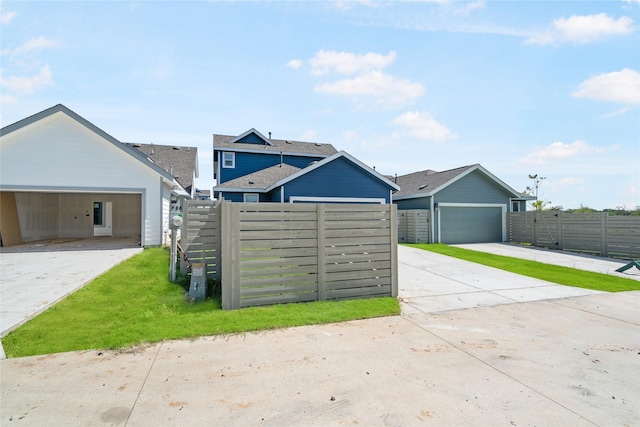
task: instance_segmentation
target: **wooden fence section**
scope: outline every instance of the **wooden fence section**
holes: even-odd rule
[[[402,210],[398,212],[398,238],[400,243],[430,243],[430,210]]]
[[[226,202],[221,205],[222,217],[222,304],[225,309],[290,302],[387,296],[397,296],[397,213],[395,205],[342,205],[312,204],[230,203]]]
[[[220,280],[221,274],[220,262],[221,244],[221,202],[187,200],[183,206],[183,223],[180,244],[187,260],[181,259],[180,267],[181,274],[186,274],[187,264],[202,263],[206,264],[207,277],[216,280]]]
[[[589,253],[604,256],[635,260],[640,258],[640,216],[610,216],[607,212],[585,213],[541,212],[531,212],[513,212],[507,214],[508,239],[510,242],[527,243],[535,246]]]

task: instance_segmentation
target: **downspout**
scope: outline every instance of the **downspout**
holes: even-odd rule
[[[433,194],[430,198],[430,206],[431,226],[431,239],[430,237],[431,243],[435,243],[435,210],[434,197]]]
[[[281,189],[280,193],[281,191],[280,198],[280,203],[284,203],[284,195],[285,197],[284,185],[283,185],[279,188]]]

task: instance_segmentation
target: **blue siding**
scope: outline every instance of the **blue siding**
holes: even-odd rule
[[[390,187],[347,159],[340,157],[296,179],[285,184],[285,201],[289,201],[290,196],[321,197],[378,198],[385,199],[389,204]]]
[[[280,164],[281,158],[279,153],[249,153],[235,152],[235,168],[221,168],[220,173],[220,184],[248,174],[262,170],[275,165]],[[297,167],[302,168],[306,167],[314,161],[322,160],[322,157],[293,156],[285,155],[283,158],[284,163]]]
[[[256,134],[252,132],[236,142],[239,143],[256,144],[261,145],[265,145],[265,141]]]

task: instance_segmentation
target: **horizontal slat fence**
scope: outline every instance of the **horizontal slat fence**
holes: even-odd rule
[[[398,213],[398,241],[401,243],[430,243],[430,210],[400,210]]]
[[[206,264],[207,277],[219,281],[221,276],[220,261],[221,212],[220,208],[221,202],[217,201],[203,201],[187,200],[183,206],[183,221],[180,244],[187,260],[181,260],[181,273],[186,275],[186,263],[201,263]]]
[[[640,259],[640,216],[610,216],[607,212],[584,213],[569,213],[545,211],[541,212],[529,211],[531,212],[512,212],[507,214],[508,238],[510,242],[519,243],[527,243],[534,246],[588,253],[603,256],[635,260]]]
[[[380,205],[241,203],[223,202],[222,207],[222,303],[224,309],[292,302],[386,296],[397,296],[397,213],[395,205]]]

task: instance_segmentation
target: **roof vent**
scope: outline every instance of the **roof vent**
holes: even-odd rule
[[[315,143],[315,145],[319,147],[320,146],[322,145],[319,143]]]
[[[180,150],[180,147],[176,146],[173,146],[173,149],[176,150]]]
[[[248,184],[251,185],[252,185],[256,183],[253,181],[248,181]]]
[[[286,140],[285,143],[288,144],[292,144],[292,142],[288,140]]]
[[[133,143],[132,146],[138,148],[136,147],[141,147],[141,144],[137,143]]]
[[[425,185],[421,185],[419,188],[420,190],[425,188],[429,185],[427,184],[423,184]]]

